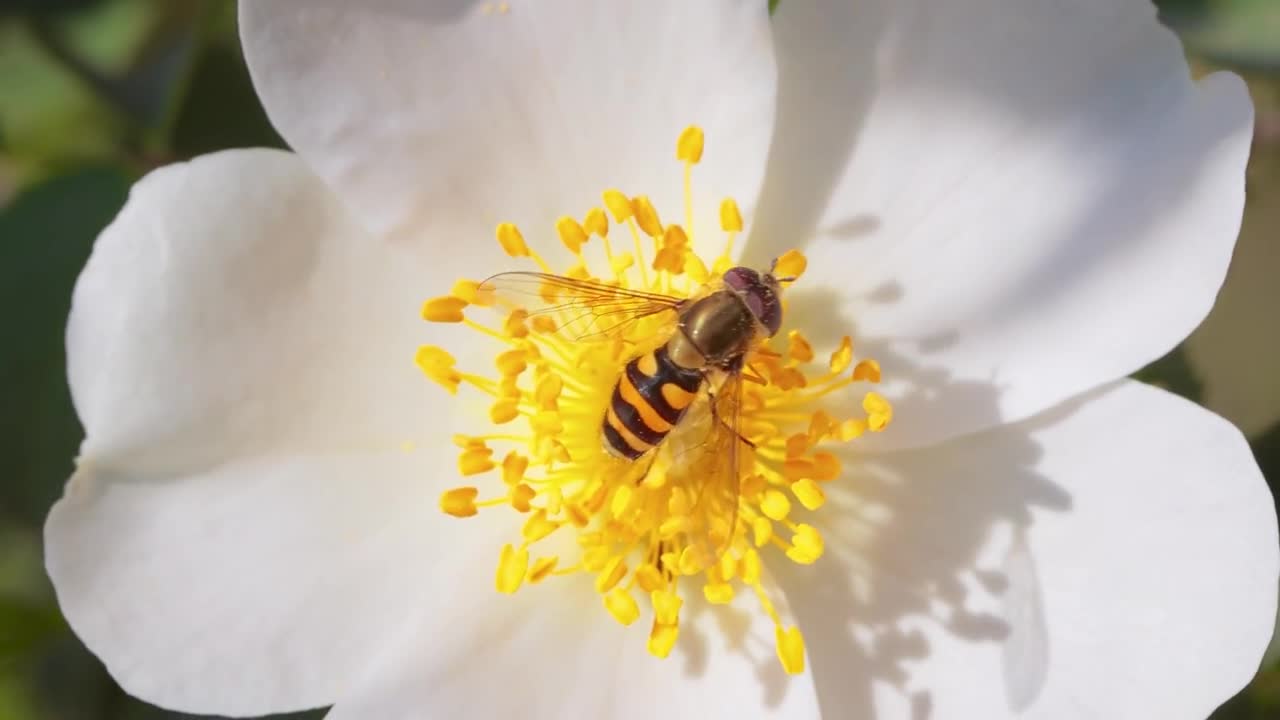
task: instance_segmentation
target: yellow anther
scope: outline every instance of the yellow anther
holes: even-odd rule
[[[617,274],[621,274],[634,265],[635,262],[634,257],[630,252],[621,252],[614,256],[611,263],[613,271]]]
[[[482,289],[480,282],[464,279],[457,280],[450,292],[452,296],[460,299],[471,305],[486,306],[492,305],[494,300],[494,292],[490,289]]]
[[[873,383],[879,383],[881,380],[881,370],[878,362],[872,359],[864,359],[855,366],[852,377],[856,381],[867,381]]]
[[[812,442],[809,435],[804,433],[797,433],[787,438],[785,442],[785,453],[787,459],[797,458],[804,455],[811,446]]]
[[[684,253],[684,273],[688,275],[694,282],[700,284],[705,283],[710,279],[710,274],[704,262],[693,252]]]
[[[573,218],[568,216],[561,216],[556,223],[556,229],[561,241],[569,251],[575,254],[580,254],[582,245],[586,243],[588,239],[585,229]]]
[[[809,427],[807,432],[810,443],[815,443],[827,436],[835,427],[834,421],[826,411],[819,409],[811,417]]]
[[[786,673],[793,675],[803,673],[805,666],[805,648],[802,634],[797,627],[793,626],[785,630],[781,627],[776,627],[776,647],[778,657]]]
[[[513,485],[522,481],[529,462],[528,458],[514,451],[510,451],[504,458],[502,466],[503,468],[503,482],[509,485]]]
[[[587,233],[595,235],[602,238],[608,238],[609,223],[606,215],[602,209],[593,207],[588,212],[582,224],[584,229]]]
[[[755,542],[755,547],[762,547],[773,538],[773,523],[767,518],[757,518],[751,521],[751,541]]]
[[[829,368],[832,373],[837,374],[843,373],[846,368],[852,363],[853,351],[851,338],[848,336],[843,336],[840,347],[832,353],[829,364]]]
[[[722,229],[726,232],[740,232],[743,228],[743,219],[737,204],[733,198],[725,198],[720,205],[720,222]]]
[[[692,125],[685,128],[678,138],[676,156],[678,160],[695,164],[700,161],[703,153],[705,139],[703,130],[697,126]]]
[[[537,559],[528,572],[525,581],[531,584],[539,582],[551,574],[558,563],[558,556],[550,556]]]
[[[789,458],[784,462],[783,469],[784,477],[790,482],[794,482],[804,478],[811,478],[814,474],[814,464],[811,459],[804,457],[798,458]]]
[[[704,585],[704,595],[707,601],[712,604],[723,605],[730,603],[734,596],[733,586],[730,583],[724,582]]]
[[[685,251],[681,249],[663,247],[656,254],[653,263],[653,269],[660,271],[664,271],[674,275],[678,275],[684,272],[685,264],[684,259]]]
[[[882,431],[892,419],[892,406],[884,397],[874,392],[868,392],[863,399],[863,409],[868,413],[867,424],[872,433]]]
[[[803,363],[811,361],[814,357],[814,353],[810,344],[804,336],[797,330],[793,330],[788,333],[788,345],[787,356],[791,359]]]
[[[847,442],[860,436],[866,432],[868,428],[868,422],[863,419],[854,418],[843,422],[838,426],[837,433],[837,438],[842,442]]]
[[[753,586],[759,583],[762,569],[761,564],[761,560],[757,551],[753,548],[748,548],[745,552],[742,559],[740,572],[743,582],[748,585]]]
[[[447,514],[460,518],[473,516],[478,513],[475,502],[478,495],[478,489],[474,487],[461,487],[447,490],[441,494],[439,502],[441,510]]]
[[[664,590],[659,590],[651,593],[650,598],[654,610],[655,622],[665,625],[674,625],[678,623],[680,610],[683,604],[682,598],[674,592]]]
[[[495,578],[495,586],[498,591],[505,594],[511,594],[517,591],[525,578],[529,556],[526,548],[515,549],[511,544],[505,544],[502,549]]]
[[[776,277],[783,278],[799,278],[804,272],[807,266],[807,260],[801,252],[795,249],[791,249],[786,252],[776,260],[773,272]]]
[[[837,479],[840,475],[842,470],[842,466],[838,457],[831,453],[827,452],[818,452],[814,454],[813,461],[814,466],[813,473],[813,479],[820,482],[827,482]]]
[[[689,517],[681,515],[675,515],[666,518],[660,525],[657,532],[660,538],[669,539],[685,532],[689,529]]]
[[[638,605],[633,597],[623,588],[613,588],[603,599],[604,604],[609,613],[622,625],[628,626],[639,618],[640,612]]]
[[[688,515],[692,509],[692,501],[688,492],[682,487],[674,487],[671,491],[667,507],[669,514],[673,516],[681,516]]]
[[[706,552],[698,547],[692,546],[686,546],[680,554],[677,565],[678,572],[683,575],[695,575],[700,573],[708,567],[713,559],[707,556]]]
[[[459,323],[464,321],[465,317],[463,312],[468,303],[460,298],[452,296],[442,296],[426,301],[423,305],[421,313],[424,320],[431,322],[448,323]]]
[[[538,380],[535,390],[535,398],[540,409],[547,410],[554,410],[557,406],[557,401],[563,389],[563,380],[557,374],[547,374]]]
[[[612,516],[616,518],[624,515],[630,507],[630,503],[635,494],[631,485],[620,485],[615,492],[610,503],[610,512]]]
[[[492,457],[493,450],[484,446],[465,449],[459,457],[458,465],[460,474],[464,476],[471,476],[487,472],[495,467]]]
[[[626,221],[634,215],[634,209],[631,201],[626,195],[615,189],[605,190],[602,197],[605,204],[613,216],[615,222],[622,223]]]
[[[642,195],[634,197],[631,202],[637,224],[649,236],[656,239],[663,236],[664,230],[657,211],[647,196]]]
[[[530,251],[519,229],[513,223],[502,223],[497,226],[496,236],[504,251],[511,257],[530,257]]]
[[[552,334],[557,332],[558,328],[555,320],[550,315],[538,315],[531,318],[529,322],[533,330],[542,334]]]
[[[420,369],[428,378],[444,387],[451,393],[455,394],[462,380],[461,374],[454,369],[456,361],[449,353],[440,348],[432,346],[421,346],[415,356],[415,362]]]
[[[648,651],[656,657],[661,658],[668,657],[678,637],[678,626],[672,625],[662,625],[655,622],[650,634],[647,645]]]
[[[596,577],[595,588],[598,593],[605,593],[613,589],[621,580],[626,574],[628,569],[622,557],[614,555]]]
[[[546,537],[559,528],[559,524],[548,519],[545,510],[536,510],[522,526],[522,535],[526,543],[533,543]]]
[[[792,560],[800,564],[811,564],[820,558],[824,551],[824,541],[820,533],[810,525],[801,523],[796,526],[795,533],[791,539],[792,547],[787,550],[787,556]]]
[[[736,556],[730,553],[726,553],[722,555],[718,564],[718,569],[722,580],[727,581],[731,580],[736,576],[738,565],[738,560]]]
[[[527,367],[526,353],[522,350],[518,349],[513,349],[502,352],[495,358],[495,364],[502,376],[509,377],[513,377],[522,374]]]
[[[663,237],[663,247],[679,250],[685,249],[688,245],[688,237],[684,229],[679,225],[671,225],[665,231]]]
[[[526,337],[529,332],[526,323],[529,315],[526,310],[518,308],[510,313],[504,321],[503,332],[506,336],[518,339]]]
[[[819,485],[812,479],[804,478],[792,484],[790,489],[802,505],[808,510],[813,511],[819,509],[826,501],[825,493]]]
[[[512,491],[510,497],[511,505],[518,511],[522,513],[529,512],[531,509],[530,501],[536,496],[536,492],[531,486],[522,483],[515,486]]]
[[[637,568],[635,575],[636,582],[645,592],[650,593],[664,588],[666,583],[661,571],[653,564],[646,563]]]
[[[790,502],[782,492],[774,489],[765,490],[764,496],[760,505],[761,510],[768,518],[776,521],[780,521],[786,518],[792,508]]]
[[[496,425],[500,425],[508,423],[519,417],[519,405],[518,400],[511,398],[502,398],[494,403],[490,408],[489,413],[490,421]]]

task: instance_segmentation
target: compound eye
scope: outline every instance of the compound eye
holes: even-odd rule
[[[760,285],[745,294],[746,304],[759,323],[764,327],[770,337],[774,336],[780,328],[782,317],[782,309],[778,296],[768,286]]]
[[[733,290],[741,292],[746,291],[754,287],[760,283],[759,275],[755,270],[744,267],[735,267],[728,270],[724,273],[723,280],[726,286]]]

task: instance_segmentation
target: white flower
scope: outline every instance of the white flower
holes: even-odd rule
[[[1226,74],[1191,82],[1177,42],[1142,0],[785,2],[771,22],[762,0],[449,2],[272,0],[241,4],[242,35],[255,81],[272,120],[298,154],[251,150],[224,152],[151,173],[100,239],[76,289],[68,331],[69,382],[86,435],[76,471],[46,524],[48,568],[70,624],[130,694],[181,711],[247,715],[333,704],[332,718],[527,717],[1202,717],[1252,677],[1274,619],[1280,556],[1270,496],[1239,432],[1203,409],[1123,377],[1177,344],[1205,316],[1224,277],[1239,223],[1252,114],[1242,82]],[[894,420],[889,430],[857,438],[811,521],[825,539],[825,554],[806,566],[765,551],[767,596],[804,635],[803,671],[788,677],[775,656],[775,626],[747,592],[725,610],[687,601],[673,658],[657,660],[644,650],[649,621],[619,626],[581,573],[507,595],[492,592],[498,548],[518,537],[523,517],[500,507],[463,521],[439,514],[439,493],[458,484],[453,435],[487,423],[484,403],[447,397],[411,364],[420,344],[450,347],[462,368],[488,369],[495,351],[467,326],[423,325],[418,307],[463,278],[522,268],[490,238],[499,222],[514,222],[551,259],[558,216],[582,216],[608,187],[646,195],[675,218],[684,204],[674,138],[695,123],[705,131],[706,152],[694,175],[692,242],[705,258],[717,255],[719,198],[737,197],[750,228],[742,259],[757,267],[792,246],[804,249],[809,269],[789,296],[787,323],[827,350],[849,333],[859,355],[879,359]]]

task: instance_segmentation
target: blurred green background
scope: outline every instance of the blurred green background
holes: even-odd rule
[[[239,52],[233,0],[0,0],[0,349],[0,594],[0,720],[152,720],[185,717],[156,709],[125,696],[72,634],[58,612],[41,560],[41,529],[45,513],[60,494],[81,436],[65,384],[62,334],[73,284],[97,234],[122,206],[131,182],[153,167],[221,148],[283,145],[257,103]],[[1197,73],[1221,67],[1236,70],[1248,79],[1258,110],[1244,227],[1229,278],[1211,317],[1182,347],[1138,374],[1142,379],[1168,387],[1230,418],[1251,437],[1256,455],[1275,491],[1280,481],[1280,341],[1274,312],[1280,307],[1280,71],[1280,0],[1165,0],[1159,3],[1164,20],[1182,35]],[[1263,670],[1254,683],[1214,715],[1222,719],[1280,719],[1280,644],[1274,643]]]

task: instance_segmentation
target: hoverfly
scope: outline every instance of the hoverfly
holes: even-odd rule
[[[689,541],[707,548],[713,560],[721,555],[736,528],[742,446],[755,447],[740,431],[744,379],[765,381],[744,373],[748,356],[762,338],[774,337],[782,323],[781,284],[795,279],[774,277],[775,262],[765,273],[743,266],[732,267],[698,294],[684,298],[547,273],[509,272],[489,277],[479,287],[495,296],[518,295],[539,305],[528,309],[530,315],[548,314],[568,319],[562,328],[584,323],[571,339],[581,342],[612,340],[624,336],[629,326],[645,318],[668,313],[673,320],[650,350],[638,350],[625,361],[600,419],[600,436],[604,451],[618,459],[634,463],[650,460],[676,429],[703,422],[710,427],[703,439],[672,462],[700,463],[699,487],[691,489],[705,518],[713,513],[727,519],[727,527],[692,530]]]

